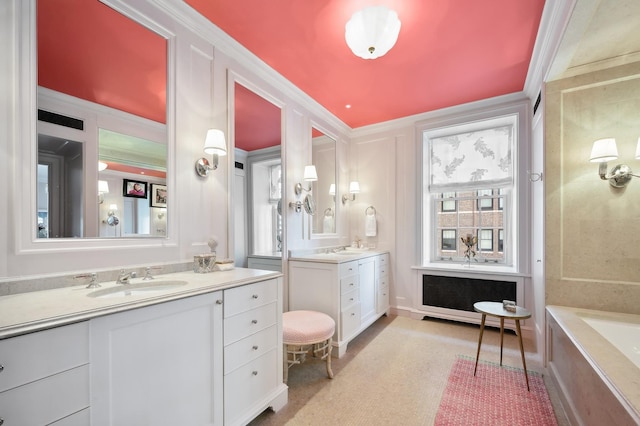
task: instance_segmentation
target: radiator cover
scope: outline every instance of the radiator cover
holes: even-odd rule
[[[517,283],[514,281],[502,281],[474,278],[456,277],[432,275],[423,275],[422,296],[422,301],[423,305],[473,312],[473,304],[480,301],[491,301],[502,302],[503,299],[517,301]]]

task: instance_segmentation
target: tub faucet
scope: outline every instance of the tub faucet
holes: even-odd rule
[[[124,285],[129,284],[129,280],[132,278],[135,278],[136,274],[137,273],[133,272],[126,273],[124,269],[123,268],[120,272],[116,282],[116,284],[120,284]]]

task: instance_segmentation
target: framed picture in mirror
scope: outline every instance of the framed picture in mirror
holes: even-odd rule
[[[123,196],[127,197],[142,198],[147,198],[147,182],[131,180],[127,179],[123,179]]]
[[[156,184],[151,184],[150,207],[155,207],[166,208],[167,204],[167,189],[166,185]]]

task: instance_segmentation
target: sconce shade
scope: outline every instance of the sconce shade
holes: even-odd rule
[[[118,208],[117,204],[110,204],[109,206],[109,210],[116,211],[118,210]]]
[[[335,184],[331,184],[330,186],[329,193],[331,195],[335,195],[336,191],[336,189]]]
[[[593,145],[590,157],[590,162],[607,162],[618,158],[618,153],[615,138],[606,138],[595,141]]]
[[[359,182],[357,181],[351,181],[349,187],[349,193],[354,194],[359,193],[360,191]]]
[[[396,43],[400,29],[401,23],[396,12],[384,6],[372,6],[355,12],[345,26],[345,35],[346,43],[355,55],[364,59],[374,59],[385,55]]]
[[[101,171],[106,170],[108,166],[107,163],[100,161],[98,163],[98,170]]]
[[[100,180],[98,182],[98,192],[101,193],[109,193],[108,181]]]
[[[307,165],[309,166],[305,166],[303,177],[304,182],[305,181],[317,181],[318,179],[317,173],[316,169],[314,165]]]
[[[216,154],[219,156],[226,156],[227,151],[224,133],[218,129],[208,129],[206,137],[204,147],[204,152],[208,154]]]

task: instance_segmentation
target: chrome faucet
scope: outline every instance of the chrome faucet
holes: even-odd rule
[[[124,285],[129,284],[129,280],[132,278],[135,278],[136,274],[137,273],[133,272],[126,273],[124,269],[123,268],[120,272],[116,282],[116,284],[120,284]]]

